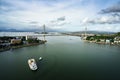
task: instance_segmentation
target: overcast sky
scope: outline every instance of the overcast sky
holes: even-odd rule
[[[0,0],[0,29],[4,28],[9,29],[38,29],[44,24],[46,25],[48,29],[60,30],[67,31],[81,31],[85,29],[86,26],[88,30],[105,31],[111,31],[116,32],[120,31],[120,0]]]

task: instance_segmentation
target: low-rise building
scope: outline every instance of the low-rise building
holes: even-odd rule
[[[28,36],[27,34],[26,39],[26,40],[31,39],[36,39],[38,37],[34,36]]]
[[[21,43],[21,39],[11,39],[11,44],[20,44]]]
[[[114,43],[120,43],[120,37],[115,37],[114,39]]]
[[[110,42],[110,40],[106,39],[106,43],[109,44]]]
[[[105,42],[105,39],[100,39],[100,42]]]

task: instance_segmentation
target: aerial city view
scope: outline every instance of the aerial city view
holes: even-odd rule
[[[0,0],[0,80],[120,80],[120,0]]]

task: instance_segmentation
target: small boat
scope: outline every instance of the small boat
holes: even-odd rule
[[[42,57],[39,57],[39,60],[42,60]]]
[[[31,70],[37,70],[38,67],[37,66],[35,59],[29,59],[28,62],[29,66]]]

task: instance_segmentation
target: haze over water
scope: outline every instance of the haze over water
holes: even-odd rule
[[[26,47],[18,49],[11,51],[0,52],[0,79],[3,80],[81,80],[106,80],[118,80],[120,79],[119,74],[120,76],[120,47],[116,46],[104,45],[100,45],[92,43],[85,43],[79,38],[81,37],[67,36],[51,36],[47,37],[47,39],[48,42],[45,44],[40,45],[36,46]],[[30,58],[35,58],[38,66],[39,67],[37,71],[31,71],[29,68],[27,61]],[[43,60],[39,61],[39,57],[43,57]]]

